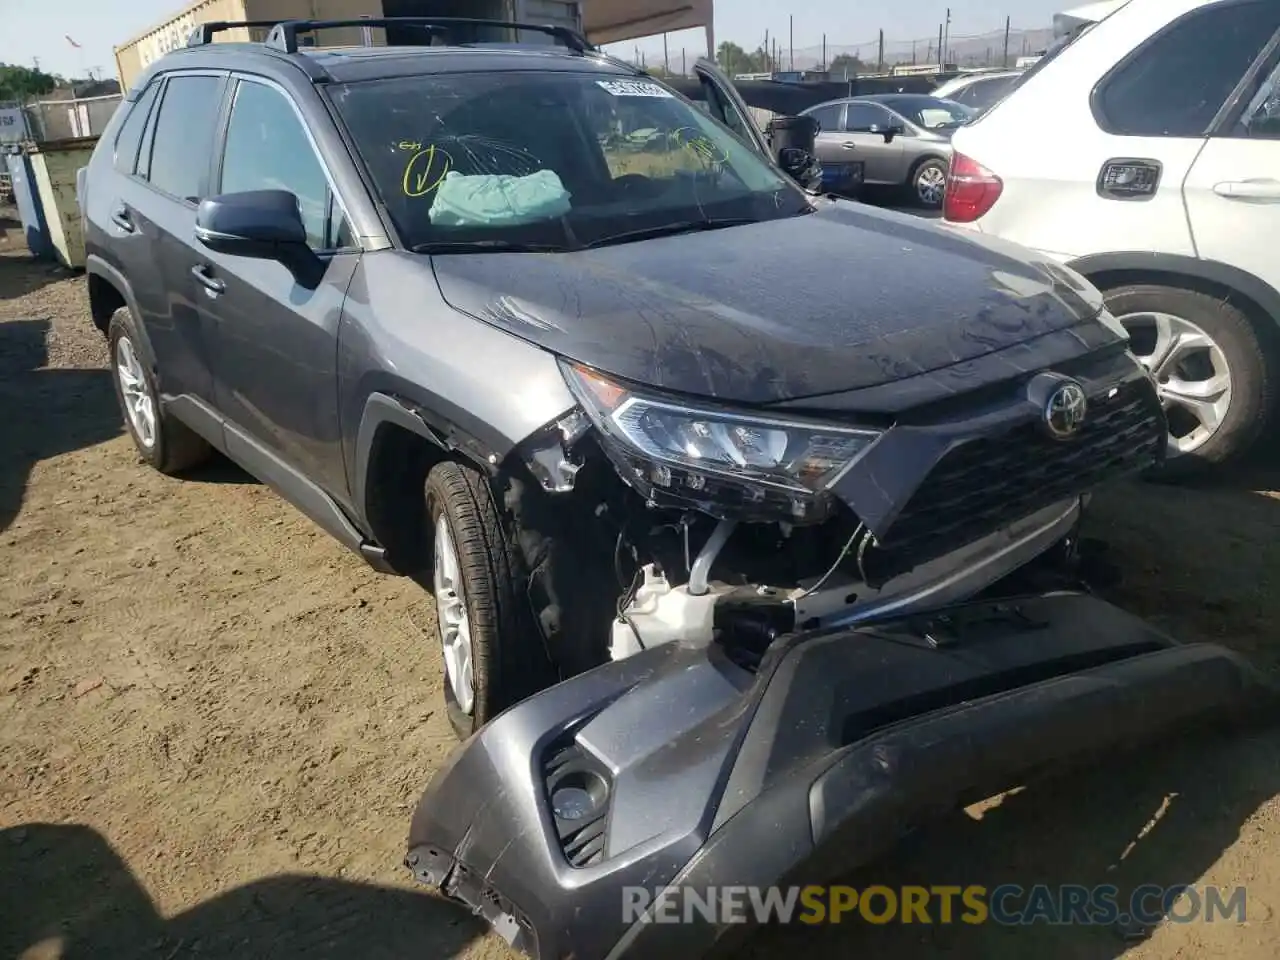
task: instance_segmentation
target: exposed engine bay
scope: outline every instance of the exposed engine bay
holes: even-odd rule
[[[799,630],[846,626],[963,601],[1042,556],[1069,557],[1085,501],[1096,484],[1152,464],[1163,442],[1163,422],[1141,377],[1104,388],[1091,429],[1073,446],[1045,440],[1027,422],[946,447],[931,471],[927,462],[913,480],[882,513],[878,530],[851,508],[864,455],[897,431],[694,409],[628,395],[625,388],[587,368],[575,368],[582,405],[526,443],[521,454],[537,487],[514,479],[505,497],[529,571],[529,591],[553,660],[573,674],[675,640],[702,645],[716,641],[748,658],[780,636]]]

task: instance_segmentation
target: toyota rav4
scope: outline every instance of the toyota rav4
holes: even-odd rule
[[[280,23],[264,43],[212,43],[214,24],[151,66],[127,96],[81,177],[93,319],[109,338],[120,403],[141,458],[176,474],[221,450],[381,570],[417,577],[433,592],[450,719],[465,736],[515,702],[560,680],[673,639],[770,638],[803,628],[863,623],[962,601],[1072,538],[1089,490],[1152,465],[1162,454],[1166,427],[1154,387],[1094,288],[1069,269],[994,239],[960,236],[914,218],[805,192],[778,167],[733,87],[709,62],[698,63],[706,110],[564,29],[524,27],[555,39],[554,45],[460,42],[455,22],[415,20],[428,44],[325,49],[302,42],[335,21]]]

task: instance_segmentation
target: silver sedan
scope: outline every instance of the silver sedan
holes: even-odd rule
[[[942,205],[946,176],[952,150],[950,141],[954,130],[975,118],[977,111],[955,102],[923,94],[900,93],[868,95],[826,102],[803,111],[820,123],[815,152],[825,167],[841,168],[855,162],[862,164],[863,184],[906,187],[916,203],[934,210]]]

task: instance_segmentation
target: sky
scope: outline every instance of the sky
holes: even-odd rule
[[[750,50],[762,45],[766,29],[786,47],[789,14],[795,14],[794,41],[796,48],[820,45],[824,31],[830,45],[874,42],[883,28],[887,42],[935,37],[950,5],[953,37],[1002,30],[1007,15],[1015,28],[1048,27],[1055,11],[1077,5],[1083,0],[894,0],[790,0],[716,0],[716,41],[732,41]],[[27,0],[0,0],[0,63],[39,64],[41,69],[67,76],[115,76],[113,48],[167,18],[185,5],[183,0]],[[658,38],[614,45],[611,50],[630,59],[637,44],[651,66],[661,60],[662,40]],[[691,58],[702,51],[701,31],[669,35],[668,48],[673,56],[683,47]]]

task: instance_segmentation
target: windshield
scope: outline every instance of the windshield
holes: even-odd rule
[[[968,122],[976,116],[976,111],[957,102],[940,98],[919,96],[919,97],[886,99],[885,104],[917,126],[927,129],[941,129],[958,127]]]
[[[332,98],[405,245],[414,249],[576,249],[618,237],[734,223],[762,221],[808,212],[811,208],[802,191],[720,123],[661,84],[646,78],[544,71],[525,73],[464,73],[333,84]]]

